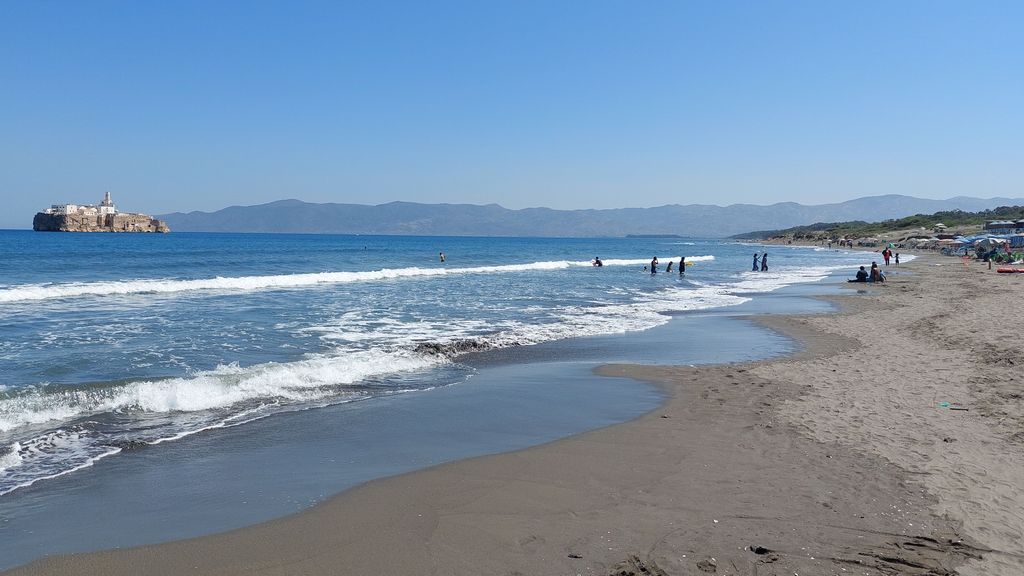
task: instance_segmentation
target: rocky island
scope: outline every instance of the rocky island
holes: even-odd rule
[[[170,229],[165,222],[154,218],[149,215],[138,213],[118,212],[111,199],[110,193],[106,192],[103,200],[97,205],[56,204],[36,214],[33,221],[33,231],[86,232],[151,232],[168,233]]]

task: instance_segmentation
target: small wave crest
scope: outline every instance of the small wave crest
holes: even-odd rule
[[[768,271],[760,272],[747,271],[741,274],[739,279],[730,285],[731,290],[736,294],[770,292],[790,285],[802,283],[818,282],[828,277],[836,271],[848,269],[849,265],[839,266],[789,267],[782,266]]]
[[[178,439],[211,429],[231,427],[283,411],[327,403],[333,404],[366,398],[370,394],[362,383],[379,376],[419,370],[448,361],[444,358],[403,351],[384,353],[378,350],[365,350],[356,353],[313,358],[289,363],[270,363],[244,368],[234,364],[186,377],[85,387],[38,386],[0,394],[0,433],[10,439],[15,432],[19,438],[0,450],[0,494],[91,466],[95,462],[119,452]],[[405,388],[395,388],[389,392],[403,392]]]
[[[98,414],[110,414],[197,412],[228,408],[253,401],[266,402],[277,401],[296,402],[307,401],[345,392],[343,387],[373,377],[399,372],[420,370],[436,364],[437,360],[408,352],[388,352],[370,349],[285,363],[270,363],[247,367],[231,364],[185,377],[140,381],[104,386],[78,387],[37,386],[7,392],[0,396],[0,433],[24,426],[57,421],[67,421]]]

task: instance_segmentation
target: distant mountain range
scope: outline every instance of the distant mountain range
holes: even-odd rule
[[[1000,206],[1024,205],[1024,199],[955,197],[947,200],[932,200],[900,195],[886,195],[861,198],[834,204],[809,205],[787,202],[769,205],[735,204],[724,207],[704,204],[672,205],[650,208],[630,208],[595,210],[557,210],[545,208],[507,209],[495,204],[482,205],[394,202],[378,205],[310,203],[292,199],[251,206],[235,206],[212,212],[169,213],[157,216],[175,231],[219,232],[317,233],[404,235],[591,237],[614,237],[630,235],[677,235],[699,237],[724,237],[756,230],[779,229],[816,223],[861,220],[870,222],[947,210],[979,211]]]

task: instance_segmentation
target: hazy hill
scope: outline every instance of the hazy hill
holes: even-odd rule
[[[597,210],[556,210],[545,208],[507,209],[497,205],[391,203],[377,205],[310,203],[297,200],[284,200],[253,206],[235,206],[212,212],[174,213],[159,215],[175,231],[313,233],[497,236],[623,236],[629,234],[672,234],[707,237],[723,237],[754,230],[781,229],[818,222],[877,221],[946,210],[978,211],[1003,205],[1024,204],[1024,199],[958,197],[945,200],[931,200],[899,195],[887,195],[861,198],[835,204],[805,205],[788,202],[769,205],[737,204],[723,207],[712,205],[670,205],[652,208],[632,208]]]

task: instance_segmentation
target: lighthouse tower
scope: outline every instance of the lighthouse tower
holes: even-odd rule
[[[99,208],[99,214],[116,214],[116,207],[113,203],[109,191],[107,191],[102,202],[100,203]]]

